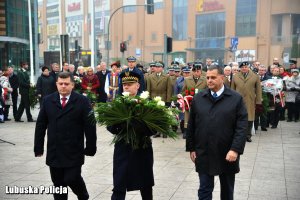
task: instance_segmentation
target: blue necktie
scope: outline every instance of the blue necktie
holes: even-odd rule
[[[215,100],[218,96],[216,92],[214,92],[212,96],[213,96],[213,97]]]

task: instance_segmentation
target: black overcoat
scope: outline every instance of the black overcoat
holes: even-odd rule
[[[56,92],[45,97],[37,119],[35,131],[34,146],[34,150],[35,156],[44,153],[44,138],[47,129],[47,151],[46,164],[52,167],[63,168],[76,166],[84,164],[84,155],[93,156],[96,152],[96,126],[92,119],[93,117],[89,115],[92,109],[88,99],[82,95],[75,92],[72,92],[68,101],[64,109],[62,109],[59,94],[60,93]],[[84,149],[84,135],[86,139],[86,146]]]
[[[186,150],[190,152],[196,151],[196,171],[201,174],[218,175],[225,173],[239,173],[239,156],[236,162],[229,163],[225,158],[229,150],[237,151],[239,155],[243,153],[246,139],[246,131],[248,123],[247,118],[247,112],[241,95],[225,86],[224,92],[215,100],[213,98],[209,89],[207,89],[197,94],[193,99],[190,114],[187,131],[186,146]]]
[[[153,154],[151,139],[149,138],[150,142],[146,148],[132,149],[131,145],[127,144],[123,141],[119,142],[115,144],[113,160],[113,177],[114,191],[119,191],[123,192],[127,191],[140,190],[144,188],[148,188],[154,186],[154,182],[153,165],[154,161]],[[154,134],[150,129],[145,126],[138,131],[138,134],[145,134],[149,137]],[[115,126],[106,127],[112,134],[117,134],[121,131]]]

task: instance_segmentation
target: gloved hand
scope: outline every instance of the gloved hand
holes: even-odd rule
[[[84,155],[89,156],[94,156],[96,154],[97,148],[96,147],[94,148],[85,148],[84,151]]]
[[[135,119],[134,118],[131,122],[131,124],[134,128],[137,133],[143,134],[147,136],[151,136],[155,134],[146,124],[144,121],[139,121]]]
[[[257,114],[261,114],[263,112],[263,108],[262,104],[256,104],[256,108],[255,111]]]
[[[127,123],[121,123],[119,124],[114,125],[110,126],[107,126],[107,130],[113,134],[119,134],[124,128],[125,130],[126,124]]]

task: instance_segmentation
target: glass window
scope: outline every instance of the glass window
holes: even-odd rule
[[[173,18],[172,31],[172,35],[174,40],[186,40],[187,38],[187,24],[188,26],[187,19],[187,5],[188,1],[184,0],[173,0]]]
[[[239,36],[255,36],[256,34],[256,20],[257,0],[239,0],[237,1],[236,12],[236,35]]]
[[[225,13],[215,13],[211,14],[199,15],[196,18],[196,48],[209,48],[224,48],[225,38]]]

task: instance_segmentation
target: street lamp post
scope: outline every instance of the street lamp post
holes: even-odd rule
[[[130,7],[134,7],[141,6],[145,7],[150,6],[154,6],[153,2],[152,4],[142,5],[128,5],[122,6],[116,9],[111,15],[109,19],[108,26],[108,34],[106,43],[107,55],[107,64],[109,64],[109,52],[111,47],[110,40],[110,23],[113,16],[116,12],[123,8]]]

